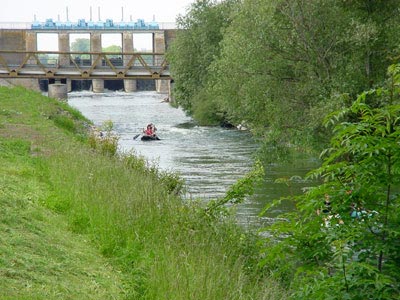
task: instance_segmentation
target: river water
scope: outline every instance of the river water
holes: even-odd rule
[[[119,137],[119,150],[123,152],[134,152],[144,156],[162,169],[179,173],[186,182],[186,199],[196,199],[200,198],[205,201],[223,196],[228,187],[250,170],[255,152],[258,146],[249,133],[241,131],[216,127],[206,127],[198,126],[181,109],[177,109],[162,101],[165,96],[151,91],[129,93],[117,92],[95,93],[85,91],[69,93],[68,98],[68,103],[77,109],[86,117],[94,122],[99,127],[106,121],[111,120]],[[264,184],[257,189],[257,194],[238,207],[237,214],[239,223],[246,224],[260,224],[274,218],[279,212],[291,209],[289,201],[262,218],[258,216],[265,204],[273,200],[291,193],[299,193],[301,188],[306,185],[303,181],[294,182],[290,188],[283,184],[274,183],[277,178],[297,176],[302,176],[315,165],[315,161],[308,159],[297,159],[289,164],[272,164],[267,170]],[[154,123],[158,129],[157,133],[161,141],[142,142],[140,138],[132,139],[149,123]]]

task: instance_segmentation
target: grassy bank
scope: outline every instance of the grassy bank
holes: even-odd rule
[[[142,168],[141,162],[130,155],[123,157],[101,155],[88,146],[85,126],[87,122],[75,111],[64,105],[20,88],[0,88],[0,210],[0,224],[2,232],[0,247],[0,276],[5,279],[0,281],[0,299],[219,299],[285,299],[285,294],[275,284],[262,276],[256,266],[258,251],[251,235],[246,235],[231,222],[216,222],[209,218],[195,205],[184,205],[181,200],[159,183],[158,177]]]

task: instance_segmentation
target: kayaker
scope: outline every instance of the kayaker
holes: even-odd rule
[[[152,128],[150,124],[148,124],[146,128],[146,129],[143,130],[143,133],[148,136],[152,136],[153,134]]]
[[[151,128],[154,136],[156,133],[157,129],[153,123],[149,124],[151,125]]]
[[[155,124],[150,123],[150,125],[149,123],[144,131],[144,134],[148,136],[155,136],[155,133],[157,129],[156,128],[154,125]]]

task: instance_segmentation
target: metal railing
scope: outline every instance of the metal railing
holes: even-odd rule
[[[0,29],[32,29],[32,22],[0,22]],[[176,29],[177,29],[177,26],[175,22],[156,22],[159,26],[159,30]],[[80,32],[83,29],[79,29]],[[89,28],[88,31],[90,31]]]
[[[12,51],[0,50],[0,78],[53,78],[90,79],[96,78],[103,79],[170,79],[168,65],[164,53],[148,52],[124,52],[120,53],[114,52],[72,52],[50,51]]]
[[[0,22],[0,29],[31,29],[31,22]]]

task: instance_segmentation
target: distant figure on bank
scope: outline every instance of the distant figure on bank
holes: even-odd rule
[[[327,214],[331,212],[332,210],[330,199],[330,196],[327,194],[325,194],[324,205],[325,206],[321,209],[317,209],[317,215],[320,215],[321,213],[321,212],[325,214]]]

